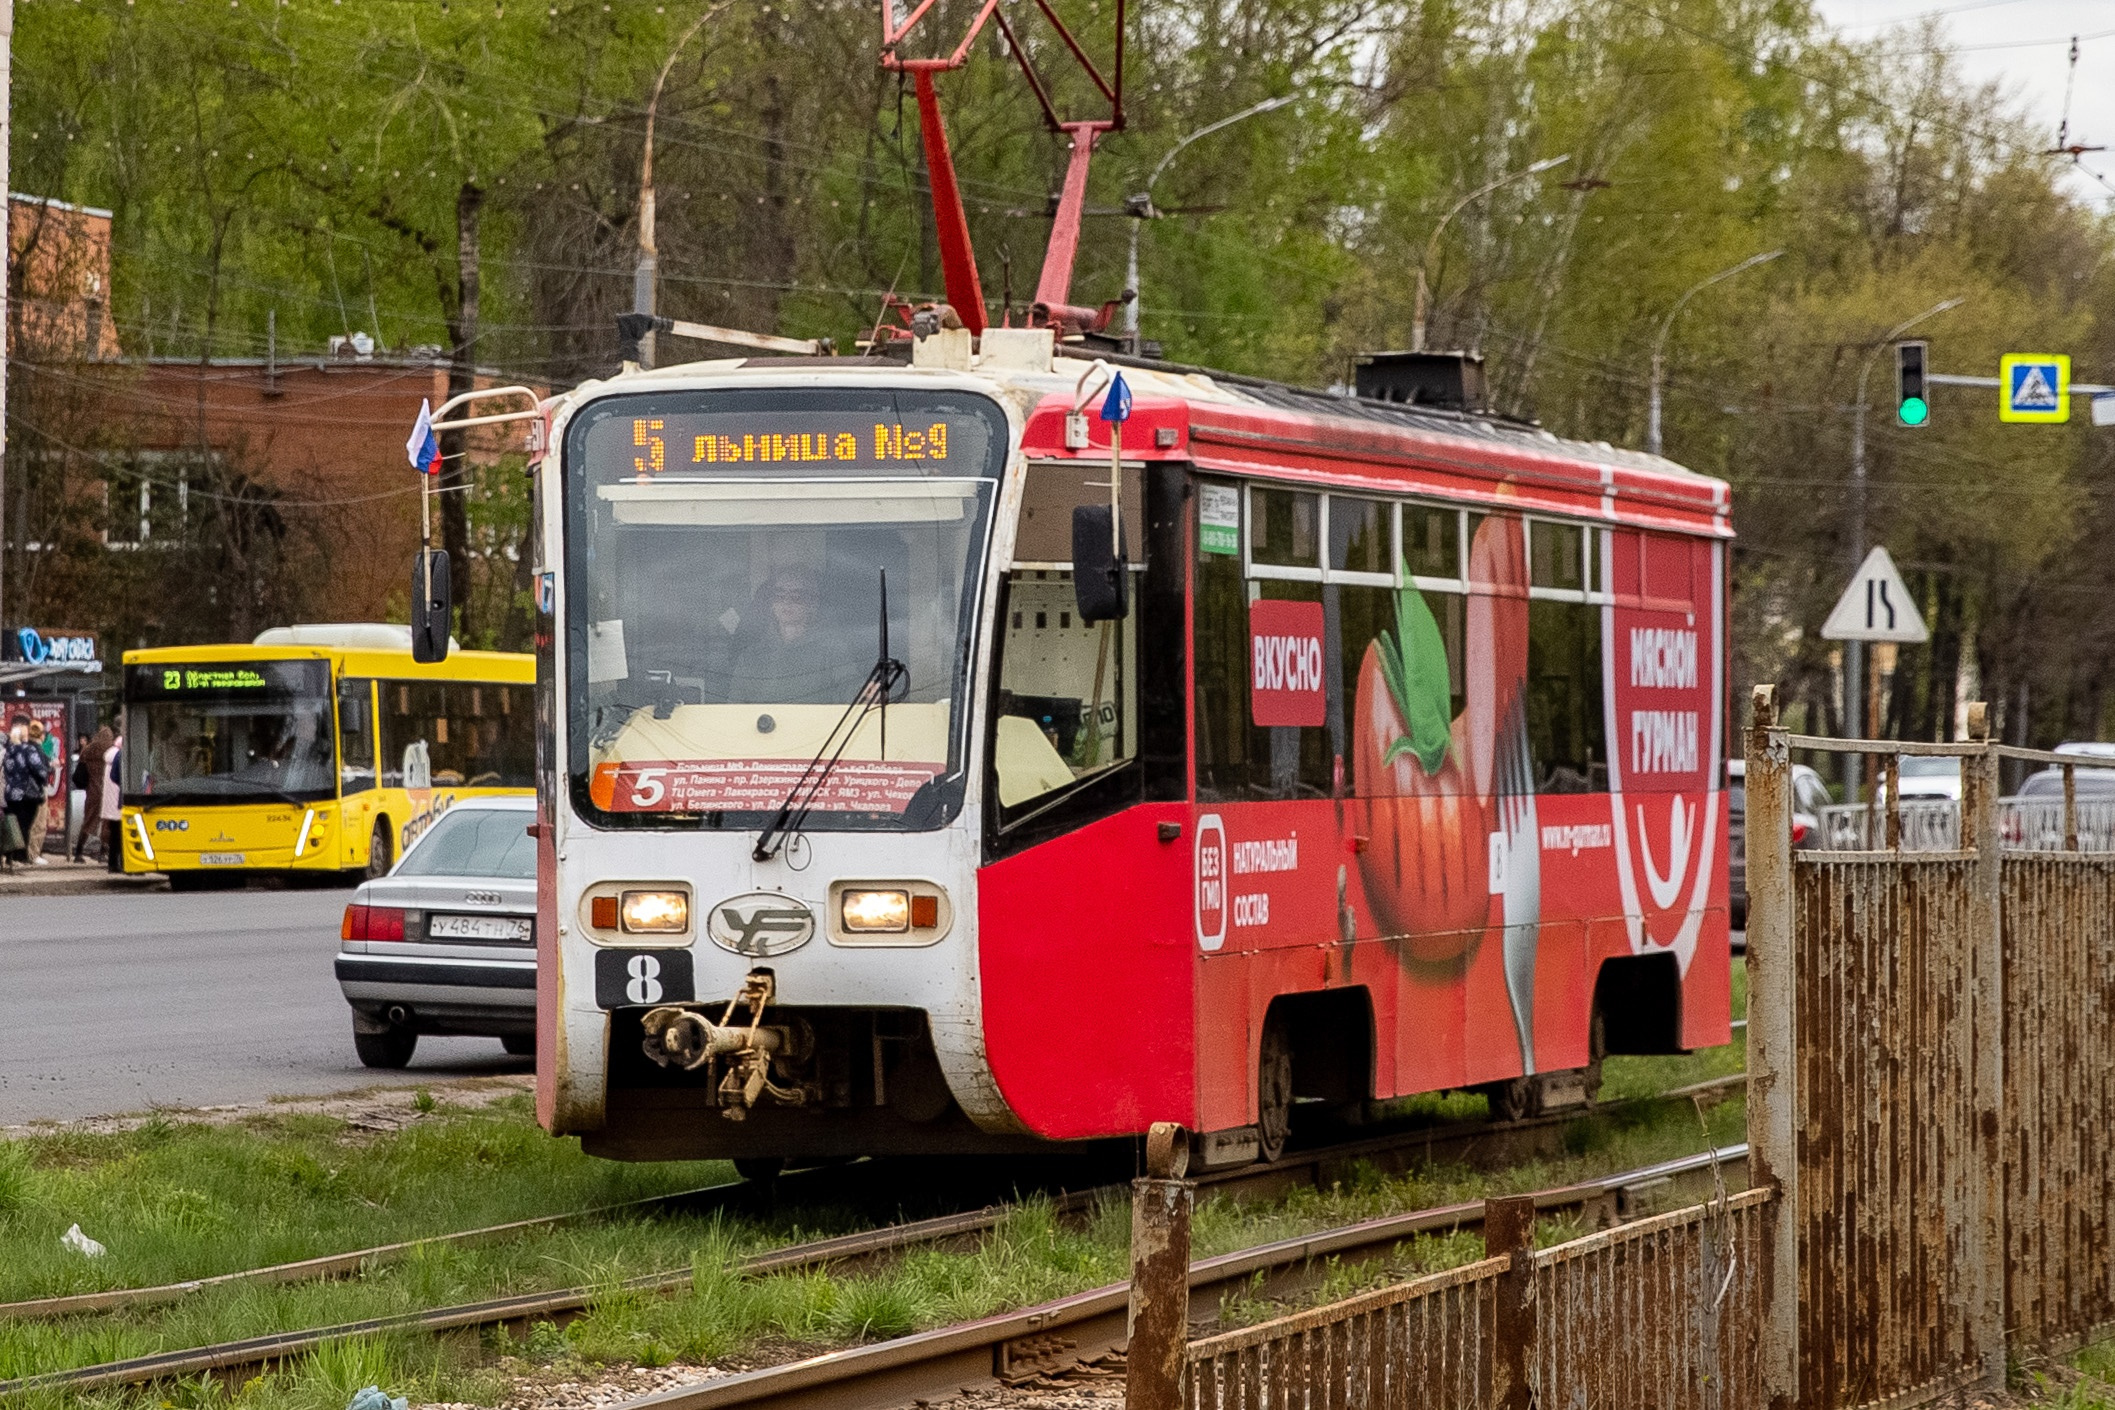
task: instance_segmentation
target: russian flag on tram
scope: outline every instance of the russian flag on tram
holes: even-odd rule
[[[426,475],[438,475],[441,469],[442,455],[432,423],[430,399],[423,400],[417,419],[406,446],[408,458],[413,468]]]

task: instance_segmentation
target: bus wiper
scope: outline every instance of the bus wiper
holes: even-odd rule
[[[270,800],[298,807],[308,807],[308,802],[286,791],[274,788],[245,786],[239,792],[221,793],[210,791],[193,791],[152,795],[139,805],[142,812],[152,811],[164,806],[223,801],[237,804],[250,802]]]
[[[776,857],[802,829],[823,787],[868,714],[878,709],[881,713],[881,757],[886,757],[886,707],[890,696],[907,683],[907,666],[890,655],[888,604],[885,567],[880,570],[880,608],[877,659],[846,708],[756,841],[751,853],[758,863]]]

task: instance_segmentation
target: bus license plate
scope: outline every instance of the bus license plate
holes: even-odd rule
[[[527,942],[531,940],[531,921],[527,918],[519,918],[473,915],[442,915],[430,916],[428,931],[429,939],[454,939]]]
[[[219,853],[209,852],[199,854],[199,863],[203,866],[239,866],[244,864],[247,858],[243,853]]]

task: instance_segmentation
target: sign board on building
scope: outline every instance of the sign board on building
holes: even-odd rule
[[[76,668],[99,669],[100,661],[97,637],[91,632],[22,626],[0,633],[0,660],[5,660]]]
[[[1884,547],[1873,548],[1825,622],[1821,635],[1827,640],[1885,642],[1912,644],[1928,641],[1928,632],[1909,590]]]

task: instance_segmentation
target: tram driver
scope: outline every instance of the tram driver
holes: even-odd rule
[[[779,569],[759,588],[749,621],[755,630],[735,651],[729,673],[728,698],[737,702],[775,704],[846,704],[865,678],[873,663],[822,620],[822,582],[812,570],[798,566]]]

